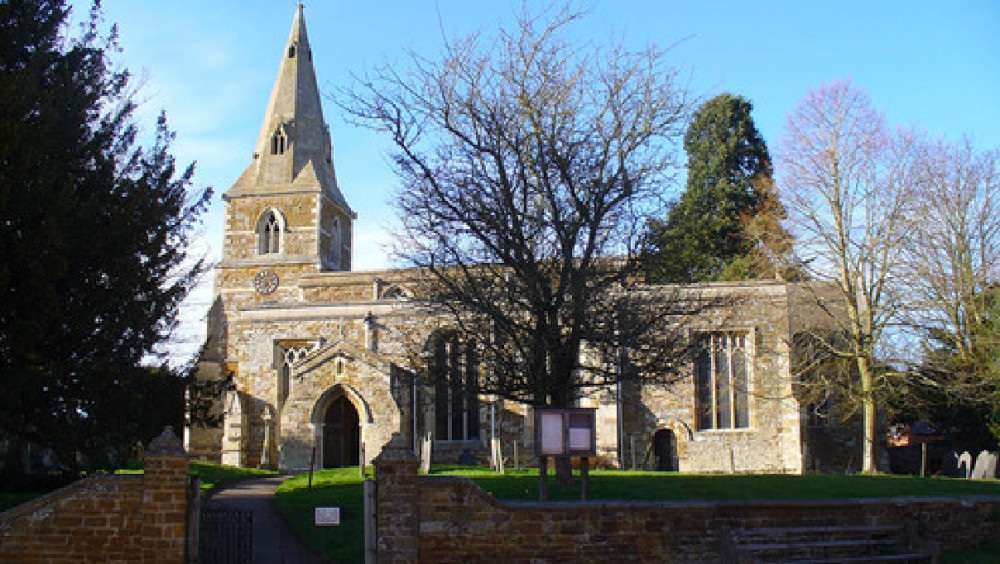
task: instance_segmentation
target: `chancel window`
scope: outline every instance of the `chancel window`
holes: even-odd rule
[[[258,254],[274,254],[280,252],[281,235],[282,227],[280,218],[274,210],[268,210],[262,215],[258,221],[257,231],[258,239]]]
[[[696,397],[699,429],[703,430],[745,428],[749,426],[748,377],[748,334],[744,332],[712,332],[698,335],[696,344],[695,371]]]
[[[478,365],[475,347],[462,341],[457,333],[448,333],[436,339],[433,346],[431,364],[431,371],[435,387],[435,436],[437,440],[457,441],[479,439]]]

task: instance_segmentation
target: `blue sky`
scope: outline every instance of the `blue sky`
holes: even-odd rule
[[[598,42],[621,36],[629,45],[672,47],[668,59],[689,77],[691,92],[705,98],[726,90],[749,98],[754,106],[754,119],[773,153],[779,149],[785,118],[811,87],[845,77],[866,90],[892,123],[911,125],[948,137],[971,135],[980,147],[1000,147],[1000,2],[989,0],[926,1],[763,1],[591,0],[589,17],[574,29],[581,38]],[[121,62],[143,80],[141,119],[151,126],[155,115],[164,109],[177,136],[174,153],[182,163],[197,161],[196,185],[214,187],[216,195],[199,248],[217,257],[221,243],[222,204],[217,196],[229,188],[248,163],[297,3],[290,0],[196,1],[103,0],[107,20],[120,25]],[[321,90],[330,95],[370,67],[386,62],[405,63],[407,49],[432,58],[440,52],[444,38],[489,31],[513,20],[522,0],[393,0],[362,2],[324,0],[305,3],[306,20]],[[328,100],[324,112],[333,137],[335,163],[341,189],[360,217],[355,225],[355,269],[381,268],[389,264],[382,249],[393,214],[388,199],[396,181],[388,165],[386,141],[374,133],[346,124],[338,108]],[[211,295],[209,284],[191,300],[178,336],[180,355],[195,351],[203,335],[202,318]],[[90,1],[76,1],[77,10],[85,11]],[[527,1],[529,8],[543,3]]]

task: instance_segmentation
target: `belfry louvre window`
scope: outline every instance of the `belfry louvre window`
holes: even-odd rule
[[[435,384],[435,439],[440,440],[456,441],[477,439],[479,434],[478,365],[475,347],[462,341],[457,333],[448,333],[437,339],[434,344],[431,369]]]
[[[281,227],[281,222],[277,214],[274,210],[267,210],[258,221],[257,231],[258,239],[258,254],[272,254],[280,252]]]
[[[697,351],[695,359],[695,376],[698,425],[700,430],[745,428],[749,426],[748,385],[748,334],[744,332],[713,332],[697,335]]]
[[[288,139],[283,126],[279,126],[273,135],[271,141],[271,155],[283,155],[288,147]]]

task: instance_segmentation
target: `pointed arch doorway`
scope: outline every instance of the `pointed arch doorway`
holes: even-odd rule
[[[360,439],[360,429],[358,412],[346,396],[341,396],[330,403],[325,412],[323,422],[323,468],[332,468],[348,466],[355,466],[359,464]]]

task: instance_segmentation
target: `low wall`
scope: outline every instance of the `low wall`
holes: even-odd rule
[[[132,563],[155,564],[183,564],[185,556],[188,470],[187,458],[177,438],[166,432],[151,443],[146,455],[144,474],[90,477],[0,514],[0,562],[43,564]]]
[[[951,499],[932,498],[796,501],[656,502],[502,502],[494,499],[468,478],[417,477],[415,456],[392,442],[376,460],[377,492],[378,562],[521,562],[525,563],[603,561],[616,562],[721,563],[719,530],[734,528],[897,524],[909,520],[917,522],[921,533],[946,548],[961,548],[1000,538],[1000,497]]]

